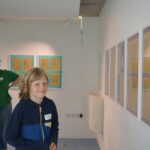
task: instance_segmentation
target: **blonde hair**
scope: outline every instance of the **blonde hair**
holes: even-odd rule
[[[20,99],[26,99],[30,98],[30,91],[31,83],[35,81],[39,80],[43,77],[45,77],[45,78],[47,81],[48,83],[48,77],[46,73],[45,73],[43,69],[39,68],[32,68],[32,69],[27,71],[24,76],[21,82],[19,87],[20,91],[19,96]]]

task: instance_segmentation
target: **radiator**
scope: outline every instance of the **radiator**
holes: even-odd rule
[[[91,130],[96,133],[103,134],[103,130],[104,118],[104,101],[102,97],[98,94],[94,94],[93,92],[93,94],[89,94],[88,97],[88,122],[90,130]]]

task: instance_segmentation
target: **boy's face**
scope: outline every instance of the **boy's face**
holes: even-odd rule
[[[44,77],[39,80],[37,80],[31,83],[30,92],[30,98],[33,100],[38,102],[41,101],[46,94],[47,92],[48,86],[47,79],[46,81],[45,77]]]

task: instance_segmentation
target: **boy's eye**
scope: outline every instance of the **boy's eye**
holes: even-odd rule
[[[47,86],[48,83],[43,83],[44,86]]]
[[[41,85],[46,86],[49,84],[47,83],[42,83]],[[41,83],[37,83],[33,85],[37,86],[40,86],[40,84]]]
[[[37,83],[34,85],[38,86],[41,84]]]

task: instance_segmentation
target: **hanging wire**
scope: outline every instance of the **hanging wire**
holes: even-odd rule
[[[80,22],[80,28],[81,40],[81,46],[83,43],[83,17],[81,16],[79,16]]]

